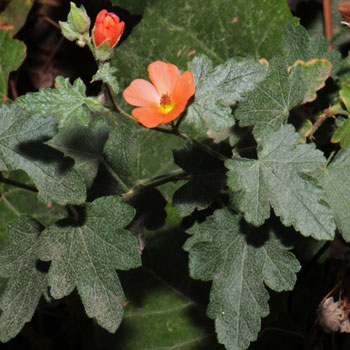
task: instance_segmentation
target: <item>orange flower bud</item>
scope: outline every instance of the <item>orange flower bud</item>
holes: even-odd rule
[[[108,40],[110,48],[112,48],[116,45],[124,31],[125,23],[119,19],[119,18],[116,14],[107,12],[108,11],[104,9],[99,12],[96,18],[95,24],[93,30],[93,37],[96,48],[104,42],[104,41]]]

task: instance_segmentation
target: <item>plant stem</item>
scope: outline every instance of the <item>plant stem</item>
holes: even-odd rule
[[[225,161],[229,158],[209,147],[197,140],[186,134],[181,132],[180,130],[175,130],[174,128],[174,134],[177,135],[182,138],[190,144],[198,146],[201,149],[212,156],[220,160]]]
[[[37,188],[33,186],[25,184],[12,180],[6,178],[5,179],[1,173],[0,174],[0,182],[5,183],[12,186],[18,187],[24,189],[29,190],[33,192],[38,192]]]
[[[307,137],[311,139],[312,139],[315,132],[316,132],[326,119],[336,114],[343,114],[343,111],[340,103],[337,104],[333,106],[331,106],[322,112],[319,116],[317,120],[313,125],[312,130],[305,135]]]
[[[110,174],[116,181],[121,187],[124,190],[122,191],[129,192],[130,190],[130,189],[114,171],[108,164],[102,156],[100,159],[100,160],[102,164],[103,164],[106,169]]]
[[[323,7],[324,25],[325,38],[330,39],[332,38],[332,26],[331,9],[330,0],[323,0]],[[332,49],[332,45],[331,44],[330,49]]]
[[[130,189],[127,193],[123,194],[123,199],[127,199],[135,195],[135,194],[148,188],[156,187],[169,182],[175,182],[181,180],[185,180],[189,179],[189,175],[184,171],[183,170],[179,170],[177,171],[169,174],[165,174],[153,177],[153,178],[142,180],[137,181],[137,184]]]
[[[115,96],[111,87],[110,84],[106,83],[105,84],[108,95],[112,103],[114,110],[118,111],[119,112],[126,117],[136,123],[137,123],[137,120],[129,114],[122,109],[118,104],[116,100]]]

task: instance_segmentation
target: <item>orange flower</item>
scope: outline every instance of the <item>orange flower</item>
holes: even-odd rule
[[[192,72],[186,70],[182,75],[176,66],[172,64],[159,61],[151,63],[148,67],[148,71],[149,77],[152,83],[142,79],[136,79],[124,90],[123,95],[124,99],[130,104],[139,107],[132,110],[132,114],[141,124],[148,128],[153,128],[161,124],[167,123],[178,117],[185,109],[189,99],[194,95],[195,89]]]
[[[96,48],[104,42],[104,41],[108,40],[111,48],[115,46],[119,40],[124,31],[125,25],[123,21],[121,23],[119,18],[116,14],[107,12],[108,11],[104,9],[99,12],[96,18],[95,24],[93,30],[93,37]]]

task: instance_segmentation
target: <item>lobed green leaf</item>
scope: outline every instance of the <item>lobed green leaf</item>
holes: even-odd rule
[[[264,284],[277,291],[292,290],[296,280],[296,273],[300,269],[300,265],[294,256],[276,237],[272,230],[261,232],[253,231],[241,223],[241,216],[232,214],[227,208],[215,212],[213,216],[207,218],[203,223],[194,225],[188,232],[193,236],[185,242],[184,249],[190,253],[190,273],[193,278],[206,281],[213,280],[210,296],[210,301],[207,312],[208,316],[215,320],[216,330],[219,342],[225,345],[228,350],[246,349],[251,341],[255,340],[260,329],[260,318],[266,316],[269,312],[268,302],[269,296]]]

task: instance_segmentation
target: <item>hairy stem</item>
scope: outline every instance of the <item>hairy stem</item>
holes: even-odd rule
[[[137,181],[137,184],[130,189],[129,191],[122,195],[124,199],[128,199],[141,191],[142,191],[148,188],[156,187],[169,182],[175,182],[181,180],[187,180],[191,177],[183,170],[179,170],[177,171],[169,174],[165,174],[154,177],[149,179],[141,180]]]

